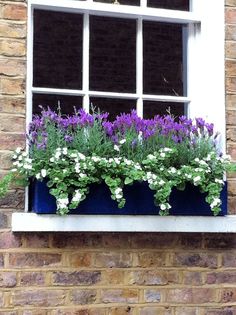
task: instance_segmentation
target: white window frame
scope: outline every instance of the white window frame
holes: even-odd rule
[[[188,116],[192,118],[197,117],[203,117],[208,121],[214,123],[215,127],[221,134],[221,150],[225,152],[225,89],[224,66],[224,0],[190,0],[191,12],[151,8],[147,8],[147,0],[140,0],[141,7],[100,3],[90,0],[80,1],[70,0],[28,0],[28,26],[27,49],[27,108],[26,121],[27,127],[32,118],[32,93],[43,93],[73,95],[83,96],[83,103],[84,109],[89,111],[89,96],[131,99],[137,99],[137,113],[142,116],[143,109],[143,100],[183,102],[188,103]],[[45,88],[34,88],[32,84],[33,80],[33,9],[41,9],[84,14],[84,25],[83,56],[88,56],[83,58],[83,83],[82,90],[53,89]],[[124,17],[137,20],[136,63],[136,85],[137,89],[135,94],[89,91],[89,59],[88,55],[89,47],[89,14],[117,17]],[[143,95],[143,73],[142,62],[143,54],[142,29],[141,24],[142,20],[160,21],[174,23],[188,23],[187,56],[187,97],[157,95]],[[213,218],[189,217],[185,219],[181,217],[170,217],[164,218],[157,216],[144,216],[135,217],[136,225],[132,225],[133,216],[106,216],[106,220],[102,215],[98,220],[98,216],[81,216],[82,222],[79,218],[73,224],[70,217],[38,216],[32,213],[13,213],[13,231],[38,231],[42,230],[53,231],[138,231],[213,232],[236,232],[235,224],[230,216],[223,218]],[[128,219],[131,225],[127,227]],[[26,206],[28,202],[26,193]],[[23,218],[28,215],[28,220]],[[195,223],[199,222],[199,226]]]

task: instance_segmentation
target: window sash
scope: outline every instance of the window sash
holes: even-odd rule
[[[143,118],[143,104],[144,100],[182,103],[189,104],[190,98],[186,96],[148,95],[143,93],[143,21],[149,20],[154,21],[159,21],[186,24],[186,22],[195,23],[200,20],[195,18],[192,12],[179,11],[173,10],[146,8],[147,0],[141,0],[141,6],[139,7],[99,3],[92,2],[92,0],[81,1],[61,0],[57,4],[53,3],[49,5],[46,0],[29,0],[31,7],[30,13],[31,13],[32,26],[28,33],[32,39],[29,43],[31,52],[30,57],[33,53],[32,41],[33,42],[33,15],[34,9],[40,9],[51,10],[59,12],[64,12],[83,13],[83,41],[82,84],[82,90],[77,90],[36,87],[32,86],[33,70],[33,66],[32,59],[30,64],[31,74],[28,81],[32,80],[28,87],[31,95],[27,98],[32,100],[32,94],[36,93],[82,96],[83,98],[83,108],[89,113],[90,101],[90,97],[100,97],[124,99],[136,99],[136,109],[139,116]],[[109,16],[135,18],[137,23],[136,34],[136,93],[121,93],[102,91],[93,91],[89,90],[89,44],[90,32],[89,19],[91,14]],[[187,95],[187,78],[184,74],[184,85],[185,95]],[[31,120],[32,116],[32,101],[30,102],[31,112],[28,112]],[[185,111],[187,115],[187,106],[185,106]],[[187,60],[187,56],[185,55],[182,57]],[[188,67],[186,62],[184,68]],[[188,41],[188,34],[185,35]],[[135,7],[137,12],[133,12]],[[188,72],[186,68],[185,74]]]

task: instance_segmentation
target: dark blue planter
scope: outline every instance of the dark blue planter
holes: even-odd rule
[[[154,205],[153,198],[154,192],[150,190],[146,183],[135,183],[131,186],[125,186],[124,195],[126,199],[126,203],[124,208],[120,209],[117,207],[117,203],[111,199],[108,187],[104,184],[97,184],[91,185],[89,194],[86,199],[82,202],[77,209],[71,210],[71,214],[102,214],[125,215],[159,215],[159,208]],[[169,210],[171,215],[183,215],[206,216],[213,216],[210,207],[206,202],[205,199],[206,194],[200,193],[198,188],[189,184],[184,191],[180,191],[174,188],[170,198],[170,203],[173,207]],[[46,182],[35,181],[31,186],[30,201],[30,205],[31,211],[40,214],[52,214],[56,213],[56,204],[55,199],[49,192]],[[222,205],[220,215],[227,215],[227,182],[221,194]]]

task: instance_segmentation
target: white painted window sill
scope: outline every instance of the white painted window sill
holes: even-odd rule
[[[169,216],[165,217],[144,215],[124,215],[70,215],[66,216],[50,215],[40,215],[32,213],[13,213],[12,218],[12,231],[15,232],[174,232],[225,233],[236,233],[236,215],[228,215],[223,217],[183,216]]]

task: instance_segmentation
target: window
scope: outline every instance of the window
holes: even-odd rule
[[[163,114],[170,109],[173,114],[178,116],[184,114],[190,117],[202,117],[214,123],[222,136],[222,146],[224,150],[225,138],[224,75],[224,0],[60,0],[56,1],[40,0],[28,0],[27,88],[27,124],[32,118],[32,114],[39,111],[38,105],[48,105],[55,108],[60,105],[64,113],[72,113],[74,106],[90,111],[92,106],[98,107],[103,111],[111,111],[111,120],[120,112],[127,112],[135,108],[140,116],[150,118],[157,114]],[[65,230],[64,223],[58,216],[55,220],[34,218],[31,213],[27,213],[30,217],[29,224],[34,226],[25,226],[20,218],[21,214],[13,214],[13,230],[42,230],[42,225],[47,230]],[[163,223],[152,219],[144,228],[142,218],[137,218],[139,226],[135,231],[162,231]],[[110,219],[100,218],[107,221],[110,231],[121,231],[123,224],[122,217],[120,225],[113,227]],[[169,225],[165,231],[175,231],[175,218],[164,218]],[[209,225],[208,221],[199,218],[202,231],[208,231]],[[77,224],[70,222],[71,231],[82,229]],[[188,231],[189,226],[189,218],[186,227],[180,222],[181,227],[178,231]],[[218,232],[222,221],[214,227]],[[127,230],[132,230],[131,226],[126,226]],[[95,230],[99,230],[96,223]],[[91,217],[89,225],[91,230]]]
[[[44,0],[31,0],[29,4],[29,19],[30,23],[28,41],[28,66],[27,95],[28,121],[30,121],[33,113],[37,113],[39,109],[38,105],[61,106],[63,112],[70,113],[74,107],[82,107],[88,112],[94,107],[111,113],[111,120],[120,112],[127,112],[135,108],[140,116],[149,118],[157,114],[164,114],[169,110],[175,115],[202,116],[214,122],[224,138],[224,50],[223,42],[224,30],[224,1],[220,0],[216,3],[211,0],[204,1],[194,0],[118,0],[63,0],[49,3]],[[214,6],[214,15],[211,13]]]

